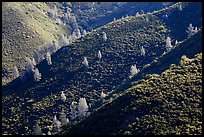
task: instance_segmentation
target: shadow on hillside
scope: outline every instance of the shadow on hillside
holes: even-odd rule
[[[201,30],[193,36],[188,39],[184,40],[185,41],[173,49],[169,52],[158,59],[152,62],[149,67],[147,67],[142,70],[135,76],[131,79],[128,79],[123,83],[116,88],[109,96],[110,98],[112,94],[120,92],[131,87],[131,83],[141,79],[142,78],[147,74],[152,74],[157,73],[155,74],[160,74],[170,67],[172,63],[173,64],[178,64],[180,61],[182,56],[185,55],[189,58],[193,58],[195,54],[202,52],[202,30]]]

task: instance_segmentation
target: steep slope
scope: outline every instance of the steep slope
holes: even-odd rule
[[[21,70],[24,66],[24,62],[25,56],[29,57],[33,57],[33,51],[45,43],[49,43],[53,40],[58,40],[58,34],[63,33],[70,34],[73,30],[70,24],[60,26],[56,25],[55,21],[49,19],[48,14],[55,5],[57,8],[59,17],[63,22],[67,22],[62,15],[68,11],[66,10],[73,8],[72,12],[77,18],[79,26],[81,30],[85,29],[90,28],[92,23],[89,23],[96,15],[101,18],[95,22],[94,28],[98,27],[107,23],[111,21],[106,16],[106,14],[113,11],[122,15],[121,12],[125,14],[130,15],[124,11],[127,9],[122,5],[126,5],[126,3],[119,3],[115,2],[105,3],[95,3],[94,6],[95,10],[90,10],[92,3],[90,2],[72,2],[72,4],[69,2],[37,2],[25,3],[21,2],[13,3],[11,2],[9,3],[6,2],[2,4],[2,14],[3,20],[2,25],[3,27],[2,32],[2,42],[3,46],[2,48],[3,54],[2,84],[4,85],[13,80],[12,75],[12,71],[15,64]],[[133,3],[136,5],[140,5],[140,9],[144,6],[138,3]],[[115,8],[121,5],[123,7],[118,8]],[[90,18],[87,22],[85,18]],[[160,5],[160,9],[162,4],[155,4]],[[85,12],[81,12],[82,9]],[[117,18],[119,17],[114,14]],[[113,16],[111,14],[111,19]],[[92,29],[88,29],[89,31]],[[105,22],[101,21],[104,20]]]
[[[191,2],[194,4],[191,4],[187,2],[186,3],[182,2],[182,7],[183,7],[182,11],[178,10],[178,5],[176,9],[174,6],[171,6],[167,8],[170,10],[161,9],[163,10],[153,12],[152,14],[154,14],[164,19],[165,23],[165,24],[169,27],[167,28],[171,30],[170,35],[175,38],[176,37],[178,41],[180,41],[187,37],[186,29],[187,27],[185,26],[189,26],[190,22],[191,24],[192,22],[193,26],[197,26],[199,29],[202,25],[202,13],[198,11],[201,10],[202,10],[201,2]],[[167,15],[167,18],[163,18],[164,15]],[[193,10],[194,8],[198,10]],[[184,19],[185,21],[185,22],[183,21]],[[185,9],[186,8],[188,9]],[[182,33],[183,32],[185,33]]]
[[[148,62],[152,61],[156,50],[158,50],[157,54],[161,54],[164,50],[164,49],[165,33],[161,33],[159,37],[155,41],[151,36],[156,36],[155,32],[145,26],[149,24],[144,21],[142,18],[136,21],[132,20],[130,23],[126,22],[123,26],[121,21],[117,23],[117,28],[112,29],[114,26],[108,26],[106,30],[108,39],[104,44],[101,35],[102,30],[98,30],[86,35],[86,36],[73,44],[60,50],[53,55],[52,58],[53,65],[49,68],[45,60],[37,66],[42,74],[42,81],[35,83],[28,81],[21,85],[18,82],[15,88],[10,88],[7,90],[3,90],[3,92],[14,91],[15,93],[10,96],[3,97],[3,131],[5,130],[13,134],[21,133],[31,134],[33,123],[37,120],[44,121],[47,125],[51,125],[52,119],[55,113],[60,112],[61,107],[65,107],[68,114],[70,102],[74,100],[78,101],[79,98],[83,96],[88,100],[88,103],[92,103],[99,98],[100,92],[103,91],[106,93],[116,86],[121,83],[121,81],[129,76],[129,67],[136,62],[133,58],[144,58],[148,64]],[[141,57],[138,50],[140,46],[146,43],[147,57]],[[65,105],[60,100],[60,91],[65,90],[66,97],[68,98]],[[89,68],[84,68],[81,63],[84,56],[88,56]],[[162,22],[155,19],[152,23],[153,29],[157,29],[158,24],[162,24]],[[98,62],[97,56],[98,50],[101,50],[103,56],[102,61]],[[10,107],[12,106],[21,109],[18,111],[10,114]],[[21,118],[24,114],[29,121],[27,121]],[[42,129],[47,129],[45,125],[41,123]],[[31,99],[35,100],[31,103],[26,101]],[[138,30],[139,26],[140,33],[130,30]],[[157,47],[154,47],[155,44],[161,45]],[[153,33],[144,34],[151,31]],[[141,62],[142,66],[146,62]],[[12,117],[15,113],[17,117]],[[129,40],[131,35],[132,42]],[[31,107],[22,107],[25,105]],[[15,121],[14,125],[10,124]],[[137,67],[141,67],[139,63]],[[15,101],[11,99],[15,97]],[[8,124],[10,128],[6,127]],[[42,107],[46,105],[46,108]],[[24,129],[26,125],[27,129]],[[146,42],[148,39],[149,43]],[[119,51],[120,53],[114,52]],[[153,16],[152,18],[157,18]],[[112,80],[112,82],[108,81]]]
[[[171,66],[169,70],[164,71],[161,75],[150,75],[147,79],[143,79],[138,81],[130,88],[125,91],[121,94],[119,94],[117,98],[111,102],[104,104],[101,108],[97,110],[93,113],[86,119],[80,123],[73,126],[73,127],[66,129],[67,131],[62,134],[75,135],[111,135],[115,134],[138,135],[182,135],[202,135],[202,54],[196,54],[194,59],[190,59],[183,55],[179,65]]]
[[[24,66],[25,57],[33,57],[34,50],[41,46],[45,43],[51,43],[52,39],[58,41],[58,36],[59,32],[62,33],[70,33],[64,26],[59,26],[52,20],[50,20],[47,14],[51,9],[46,3],[40,2],[3,2],[2,5],[2,84],[4,85],[12,80],[12,71],[15,64],[18,67],[20,71]]]
[[[52,55],[53,66],[48,66],[46,61],[42,62],[37,66],[42,74],[42,80],[35,83],[31,80],[21,84],[17,79],[7,86],[3,88],[3,94],[8,94],[2,98],[3,105],[2,117],[2,132],[6,131],[13,134],[31,134],[33,125],[37,120],[46,134],[48,129],[47,125],[51,125],[53,117],[56,113],[58,117],[62,107],[65,108],[66,113],[69,114],[69,106],[72,101],[77,101],[81,97],[86,97],[88,103],[93,103],[98,100],[101,92],[107,93],[116,88],[119,84],[128,79],[129,75],[130,67],[136,63],[139,69],[143,68],[144,65],[149,63],[162,54],[165,50],[165,42],[166,36],[170,36],[165,22],[155,15],[143,15],[145,16],[134,17],[130,17],[110,23],[84,36],[74,43],[58,51]],[[177,12],[183,12],[186,10],[195,10],[195,16],[199,19],[201,18],[200,14],[201,10],[200,5],[192,3],[192,5],[197,6],[197,9],[192,8],[189,3],[183,10]],[[84,56],[88,57],[89,67],[85,68],[81,63]],[[60,94],[63,89],[67,99],[66,103],[62,103],[60,100]],[[102,36],[102,31],[106,32],[108,39],[104,43]],[[140,51],[142,45],[146,51],[146,56],[141,56]],[[101,50],[102,54],[102,59],[100,62],[97,57],[98,50]],[[180,21],[181,24],[187,21],[182,18],[175,18],[176,21]],[[144,17],[149,16],[149,23]],[[175,36],[172,41],[178,38]],[[186,32],[180,32],[183,34]]]
[[[202,30],[201,30],[193,36],[183,41],[177,46],[169,52],[163,54],[159,57],[149,64],[145,65],[143,69],[135,76],[131,79],[129,79],[125,81],[116,88],[109,96],[109,97],[113,96],[111,95],[117,93],[124,91],[126,89],[131,87],[131,83],[140,79],[146,75],[148,74],[152,74],[157,73],[155,74],[160,74],[167,69],[173,64],[177,64],[180,62],[180,58],[184,55],[185,55],[190,58],[193,58],[195,54],[200,53],[202,50],[202,40],[201,42],[202,36]]]
[[[163,2],[72,2],[72,7],[71,7],[74,14],[76,15],[78,22],[80,25],[81,26],[87,30],[89,30],[97,28],[107,23],[111,22],[115,17],[115,19],[119,19],[128,15],[129,16],[134,16],[137,12],[141,12],[142,9],[145,13],[150,12],[164,8],[164,6]],[[168,6],[169,6],[175,2],[171,2]]]

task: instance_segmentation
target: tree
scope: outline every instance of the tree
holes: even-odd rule
[[[69,38],[68,40],[67,36],[62,35],[64,34],[59,34],[59,47],[63,47],[69,44]]]
[[[100,98],[102,99],[106,97],[106,94],[104,93],[103,92],[102,90]]]
[[[149,23],[149,19],[147,15],[145,19],[147,23],[148,21]]]
[[[71,25],[73,29],[74,30],[79,28],[75,15],[72,13],[70,15],[69,22]]]
[[[34,67],[33,63],[30,58],[26,57],[25,56],[26,63],[25,68],[27,72],[34,72]]]
[[[138,17],[140,15],[137,11],[135,16]]]
[[[197,31],[197,27],[196,26],[194,30],[194,28],[190,22],[189,26],[186,31],[188,35],[188,37],[190,37],[196,33],[197,33],[198,29]]]
[[[131,75],[129,77],[131,78],[135,75],[141,70],[137,69],[136,65],[132,65],[131,68],[130,73],[131,71]]]
[[[64,103],[66,101],[66,97],[63,91],[61,93],[61,99]]]
[[[66,11],[68,12],[64,14],[65,19],[67,22],[68,25],[70,22],[71,16],[71,12],[70,14],[69,10]],[[70,9],[70,8],[69,7],[69,9]]]
[[[170,49],[174,46],[171,45],[171,38],[169,37],[167,37],[166,42],[166,49],[167,51],[172,50]]]
[[[82,63],[84,66],[88,67],[89,63],[88,65],[88,61],[86,57],[84,57],[84,59]]]
[[[52,135],[50,131],[48,131],[47,135]]]
[[[58,37],[59,39],[59,47],[63,47],[64,45],[64,35],[60,33]]]
[[[102,32],[103,36],[103,40],[106,41],[107,40],[107,36],[105,32]]]
[[[71,120],[74,120],[77,116],[77,102],[73,101],[70,106],[70,110],[71,110],[70,114]]]
[[[53,121],[53,132],[59,132],[61,129],[61,123],[56,117],[56,116],[55,114]]]
[[[37,67],[34,72],[34,81],[40,81],[41,79],[41,74],[38,69]]]
[[[33,127],[34,135],[43,135],[42,131],[39,125],[37,124]]]
[[[34,57],[36,63],[39,63],[39,55],[37,50],[35,50],[34,53],[33,57]]]
[[[74,30],[72,35],[74,35],[77,39],[81,37],[81,34],[79,29],[76,29]]]
[[[144,56],[145,56],[145,50],[142,45],[141,50],[141,55]]]
[[[180,1],[178,4],[178,8],[181,12],[183,8],[182,7],[182,3]]]
[[[99,49],[98,54],[99,61],[102,57],[102,55]]]
[[[54,14],[55,19],[58,15],[58,13],[56,5],[54,5],[54,10],[53,8]]]
[[[70,119],[66,118],[66,113],[65,115],[64,111],[63,109],[60,115],[61,122],[62,126],[67,125],[69,122],[69,120]]]
[[[13,73],[13,79],[17,79],[15,78],[19,77],[19,72],[17,66],[14,66]]]
[[[114,16],[113,22],[117,21],[116,20],[116,18]]]
[[[177,39],[175,42],[175,45],[179,44],[178,43]]]
[[[46,58],[48,65],[52,65],[51,56],[51,55],[48,51],[46,54]]]
[[[195,33],[199,32],[198,31],[197,27],[195,27],[194,32]]]
[[[36,50],[38,57],[37,56],[38,60],[37,63],[38,61],[38,63],[45,59],[46,51],[45,53],[46,49],[44,45],[43,47],[39,47],[37,51]]]
[[[36,66],[36,62],[34,58],[32,58],[32,63],[35,67]]]
[[[85,29],[84,29],[82,33],[83,36],[87,34],[85,33],[87,33]]]
[[[81,98],[79,99],[78,110],[78,117],[81,118],[85,117],[88,111],[88,106],[85,98]]]
[[[49,16],[54,19],[58,16],[57,9],[56,5],[54,5],[53,9],[51,9],[50,13],[49,11]]]

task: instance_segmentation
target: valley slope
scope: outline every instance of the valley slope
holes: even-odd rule
[[[78,98],[85,97],[89,103],[93,106],[100,102],[100,94],[102,91],[107,94],[111,93],[115,89],[123,82],[129,79],[131,65],[136,64],[141,71],[147,63],[148,64],[160,56],[166,51],[165,44],[166,37],[169,36],[172,38],[172,43],[174,43],[176,39],[182,40],[188,36],[185,31],[189,23],[197,24],[200,29],[201,23],[196,21],[201,19],[201,7],[200,3],[187,3],[181,12],[179,11],[176,5],[154,14],[148,14],[137,17],[134,16],[115,21],[101,27],[87,34],[68,46],[61,49],[52,55],[52,66],[48,66],[45,60],[38,64],[37,67],[42,75],[42,81],[36,82],[29,80],[22,84],[18,78],[6,86],[3,87],[3,97],[2,101],[3,105],[2,112],[2,130],[12,134],[31,134],[32,132],[33,123],[38,122],[46,134],[48,130],[48,126],[52,124],[53,117],[56,113],[58,117],[63,107],[68,115],[70,112],[69,106],[72,101],[78,101]],[[61,90],[63,91],[68,98],[64,104],[60,99]],[[84,57],[88,57],[89,66],[88,68],[84,67],[82,63]],[[142,57],[140,50],[142,46],[145,47],[146,55]],[[185,27],[180,28],[180,34],[175,33],[179,25],[183,23]],[[168,11],[169,20],[164,20],[161,17]],[[99,61],[97,54],[99,50],[102,52],[102,59]],[[193,11],[194,15],[191,14],[192,18],[183,13],[188,13],[189,10]],[[106,33],[108,39],[104,42],[102,32]],[[179,18],[173,18],[180,12],[182,13]],[[173,24],[170,20],[174,20],[177,23]],[[189,20],[184,19],[188,16]],[[149,21],[145,20],[148,16]]]

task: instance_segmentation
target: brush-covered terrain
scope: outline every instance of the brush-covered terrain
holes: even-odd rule
[[[47,14],[53,7],[48,6],[46,3],[38,2],[3,2],[2,5],[2,85],[6,84],[12,80],[12,71],[15,64],[20,70],[24,67],[25,63],[25,57],[33,57],[34,50],[35,50],[39,47],[49,43],[53,40],[58,41],[58,34],[61,33],[65,34],[70,33],[68,27],[61,25],[57,25],[54,20],[49,18]]]
[[[83,121],[67,129],[63,134],[74,135],[144,135],[188,135],[202,135],[202,53],[199,54],[196,54],[194,58],[190,59],[184,55],[181,58],[179,65],[172,65],[170,68],[159,75],[157,74],[149,75],[147,79],[142,79],[134,83],[132,87],[119,94],[118,97],[111,102],[105,104]]]
[[[151,74],[155,74],[153,73],[159,74],[166,70],[167,69],[173,64],[177,64],[180,62],[180,58],[184,55],[185,55],[190,58],[193,58],[195,54],[200,53],[202,50],[202,40],[201,42],[202,36],[202,30],[201,30],[193,36],[188,39],[186,39],[180,44],[175,47],[169,52],[165,54],[163,54],[159,57],[153,61],[149,64],[145,65],[141,71],[135,76],[131,79],[129,79],[125,81],[116,88],[113,93],[117,93],[121,92],[126,89],[131,87],[132,86],[131,83],[140,79],[146,75]],[[187,49],[189,50],[186,50]]]
[[[163,3],[141,3],[133,2],[129,3],[121,2],[123,3],[115,2],[54,2],[3,2],[2,5],[2,52],[2,85],[6,85],[8,83],[13,80],[12,73],[14,66],[16,65],[20,71],[21,71],[24,66],[25,57],[32,57],[35,50],[42,46],[46,44],[50,44],[54,40],[58,43],[58,38],[59,34],[63,34],[70,35],[74,31],[74,27],[71,21],[66,21],[64,14],[66,13],[70,13],[76,18],[78,29],[79,27],[82,33],[82,30],[91,31],[94,27],[94,29],[112,21],[114,17],[116,18],[120,18],[127,15],[134,15],[142,10],[144,10],[145,13],[160,9],[164,7]],[[53,19],[50,15],[50,13],[56,6],[57,14],[57,18]],[[57,22],[62,22],[58,25]],[[172,1],[169,5],[174,3]]]
[[[167,36],[172,37],[172,45],[177,48],[173,43],[177,40],[181,41],[187,38],[186,30],[190,23],[199,28],[201,27],[201,20],[202,16],[201,11],[201,3],[184,3],[183,9],[179,11],[177,4],[157,12],[136,16],[129,17],[112,22],[90,32],[69,45],[60,49],[51,56],[52,60],[52,66],[48,65],[46,59],[36,66],[42,75],[42,79],[38,82],[31,80],[22,83],[19,77],[3,87],[2,108],[2,133],[15,134],[32,134],[34,124],[38,122],[44,133],[48,132],[52,124],[54,115],[58,117],[63,107],[68,117],[70,113],[70,109],[69,107],[72,101],[78,101],[80,97],[85,97],[90,107],[90,111],[100,106],[100,93],[103,91],[106,95],[112,95],[115,89],[117,89],[124,82],[129,81],[130,71],[130,67],[135,64],[141,70],[145,69],[145,65],[149,64],[163,54],[166,50],[166,40]],[[194,50],[191,51],[192,55],[198,53],[201,39],[201,31],[200,31],[189,39],[190,43],[181,45],[183,43],[176,45],[184,47],[181,53],[187,53],[182,55],[188,55],[188,51],[187,47],[193,43],[197,43]],[[66,102],[62,102],[60,98],[61,91],[64,91],[67,98]],[[86,68],[82,63],[84,57],[87,57],[89,64]],[[145,56],[141,55],[141,47],[143,46],[146,52]],[[99,61],[98,54],[99,49],[102,53],[102,57]],[[105,32],[107,36],[107,40],[103,40],[103,33]],[[168,18],[164,18],[162,17],[168,13]],[[111,103],[112,98],[109,96],[111,100],[104,101]],[[115,134],[117,133],[111,131],[110,134]],[[117,134],[122,134],[126,131],[123,131]],[[195,14],[189,14],[190,11]],[[94,129],[92,134],[95,134]],[[192,39],[194,36],[196,40]],[[174,57],[179,57],[180,55]]]
[[[134,16],[138,12],[144,11],[144,13],[151,12],[161,9],[165,7],[165,4],[164,2],[138,2],[91,2],[93,3],[87,2],[73,2],[70,4],[72,4],[71,8],[72,8],[74,14],[75,14],[79,24],[84,28],[87,30],[89,30],[97,28],[101,26],[114,20],[114,18],[117,19],[128,16]],[[168,2],[170,3],[166,3],[169,6],[175,3],[176,2]]]

